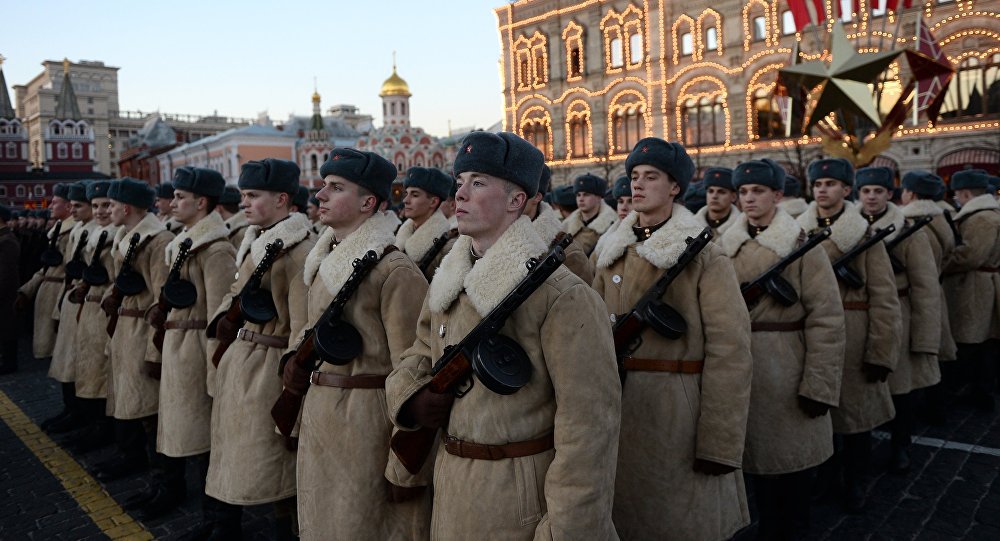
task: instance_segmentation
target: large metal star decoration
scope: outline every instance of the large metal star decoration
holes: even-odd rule
[[[838,20],[834,24],[831,34],[830,60],[829,65],[822,59],[793,65],[779,70],[779,76],[786,87],[791,88],[805,87],[806,92],[819,86],[819,94],[811,108],[805,128],[812,126],[833,112],[845,109],[867,118],[877,126],[882,125],[869,84],[874,83],[882,72],[901,54],[902,50],[884,51],[871,54],[858,54],[847,38],[842,23]]]

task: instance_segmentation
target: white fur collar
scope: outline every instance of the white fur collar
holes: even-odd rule
[[[529,273],[525,265],[527,259],[543,255],[551,239],[545,240],[540,237],[527,216],[522,216],[511,225],[481,259],[474,261],[471,256],[472,237],[463,235],[458,238],[452,250],[446,255],[436,273],[428,294],[428,305],[431,311],[442,313],[455,301],[464,289],[477,312],[484,317]]]
[[[334,230],[328,227],[308,255],[304,265],[303,278],[307,285],[312,286],[317,273],[332,296],[336,296],[354,270],[353,261],[362,257],[370,250],[374,250],[381,257],[386,248],[393,244],[396,221],[387,213],[378,212],[361,224],[358,229],[349,235],[336,246],[331,246],[334,239]]]
[[[570,234],[575,235],[585,227],[595,231],[599,235],[605,233],[618,219],[616,211],[602,201],[599,212],[589,224],[585,225],[582,216],[580,209],[574,211],[567,217],[563,223],[563,230]]]
[[[109,224],[103,227],[99,226],[92,231],[89,235],[86,247],[86,251],[91,254],[95,251],[101,234],[102,232],[107,231],[107,234],[105,242],[105,248],[110,247],[114,241],[118,228],[119,227],[113,224]]]
[[[759,244],[775,253],[778,257],[783,258],[787,256],[797,247],[802,228],[797,221],[781,208],[777,208],[770,225],[764,231],[757,235],[755,239]],[[729,258],[735,256],[742,245],[751,239],[748,230],[748,218],[742,214],[733,225],[722,235],[721,244]]]
[[[457,230],[458,226],[457,217],[456,215],[452,215],[448,220],[449,226],[450,226],[450,230]]]
[[[845,252],[856,245],[865,235],[868,230],[868,223],[855,208],[855,204],[849,201],[844,201],[845,207],[840,217],[832,224],[830,240],[836,245],[841,252]],[[817,206],[815,201],[810,203],[805,212],[797,218],[800,225],[808,232],[818,229],[817,220]]]
[[[128,253],[129,241],[122,242],[123,239],[130,238],[134,233],[138,233],[140,237],[139,243],[142,244],[146,238],[154,236],[159,233],[166,230],[164,223],[159,220],[154,214],[147,212],[132,230],[126,231],[125,227],[120,227],[115,237],[115,243],[123,257]]]
[[[415,229],[413,219],[408,219],[403,223],[395,237],[395,245],[402,250],[414,261],[419,261],[431,248],[438,237],[449,231],[450,227],[442,212],[438,208],[420,227]]]
[[[716,231],[717,238],[719,238],[728,231],[742,214],[736,206],[732,204],[729,217],[724,223],[720,225]],[[704,226],[708,226],[708,207],[706,206],[698,210],[694,217]]]
[[[80,222],[76,222],[70,232],[70,243],[68,249],[72,252],[76,247],[83,232],[86,231],[89,239],[93,231],[98,228],[95,220],[92,219],[86,223]]]
[[[937,205],[937,203],[931,200],[921,199],[916,199],[901,208],[903,215],[907,218],[915,218],[925,216],[935,216],[944,214],[944,209]]]
[[[870,226],[874,230],[884,229],[890,224],[894,226],[895,230],[886,237],[886,241],[892,240],[901,232],[905,223],[905,217],[900,208],[889,201],[885,214]],[[863,211],[862,205],[856,205],[855,208],[860,215]]]
[[[696,220],[693,214],[682,205],[674,203],[670,220],[636,248],[637,253],[644,259],[659,268],[666,269],[674,265],[687,246],[685,240],[689,237],[696,237],[705,227]],[[597,268],[607,268],[624,254],[628,247],[637,241],[631,227],[637,222],[638,216],[634,210],[622,220],[605,243],[597,260]]]
[[[255,267],[262,260],[266,252],[267,245],[278,239],[282,239],[285,252],[307,238],[311,231],[311,224],[303,213],[292,212],[288,218],[271,227],[261,235],[261,227],[254,225],[249,226],[239,249],[236,260],[237,266],[241,265],[248,252]]]
[[[225,226],[229,232],[230,237],[236,233],[241,229],[247,227],[249,224],[245,215],[242,211],[236,213],[225,221]]]
[[[562,230],[562,224],[557,213],[546,202],[539,202],[538,207],[537,215],[532,224],[536,231],[542,239],[550,243]]]
[[[165,250],[165,261],[167,265],[171,266],[178,252],[181,242],[188,238],[192,239],[191,251],[215,241],[228,238],[229,230],[218,212],[213,211],[197,222],[194,226],[179,233],[167,246]]]
[[[956,210],[954,206],[947,202],[943,200],[939,200],[934,203],[946,213],[950,215],[954,214]]]
[[[808,204],[804,199],[797,197],[793,198],[785,198],[777,204],[779,205],[777,206],[794,218],[804,213],[808,206]]]
[[[615,224],[607,231],[600,236],[592,252],[591,257],[599,257],[603,250],[609,238],[611,238],[616,230],[621,227],[622,221],[620,221]]]
[[[974,197],[961,207],[954,219],[959,221],[971,213],[983,210],[996,209],[1000,209],[1000,204],[990,192],[982,195]]]
[[[69,234],[74,227],[76,223],[71,216],[61,221],[60,232],[59,236],[61,237],[67,234]],[[51,240],[56,227],[54,224],[48,231],[46,237]]]

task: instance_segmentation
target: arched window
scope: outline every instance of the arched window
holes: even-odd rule
[[[696,21],[695,28],[696,39],[694,45],[694,60],[702,60],[705,55],[706,51],[715,51],[718,57],[723,54],[721,41],[722,31],[721,17],[719,13],[710,8],[703,11],[698,17]]]
[[[318,159],[316,154],[310,154],[309,158],[310,160],[310,171],[315,174],[318,170]]]
[[[68,148],[66,143],[58,143],[57,148],[57,159],[67,159],[68,153]]]
[[[694,50],[694,39],[695,21],[690,17],[686,15],[681,15],[674,23],[671,29],[673,50],[672,54],[673,62],[677,64],[681,56],[689,56],[693,54]]]
[[[942,118],[956,118],[1000,113],[1000,53],[995,53],[984,58],[971,56],[961,61],[943,102],[940,114]]]
[[[637,27],[634,32],[629,35],[629,65],[636,65],[641,64],[644,54],[642,41],[642,37]]]
[[[609,128],[612,152],[616,154],[628,153],[640,139],[646,136],[646,116],[647,109],[645,99],[636,93],[631,92],[621,94],[614,100],[609,110],[610,123]]]
[[[782,12],[782,35],[789,35],[794,34],[796,30],[794,18],[792,13],[789,9]]]
[[[587,157],[592,154],[592,128],[589,105],[583,100],[576,100],[568,107],[566,116],[567,130],[567,155],[571,158],[578,158]]]
[[[684,56],[691,56],[694,50],[693,43],[693,35],[689,32],[681,35],[681,54]]]
[[[583,28],[574,22],[572,20],[563,31],[562,36],[566,52],[567,80],[575,80],[583,77],[584,64]]]
[[[622,68],[633,69],[641,66],[645,57],[643,40],[642,11],[630,4],[623,12],[619,13],[612,9],[602,18],[600,25],[604,36],[606,51],[606,60],[608,64],[607,72],[615,72]]]
[[[16,187],[15,194],[16,192],[16,197],[21,198],[27,197],[27,188],[23,185],[18,184]]]
[[[771,92],[764,88],[760,88],[755,91],[753,102],[754,124],[754,135],[756,139],[772,139],[784,137],[785,130],[780,111],[780,105],[777,97]]]
[[[752,33],[754,41],[764,41],[767,37],[767,29],[766,18],[763,16],[755,16],[752,21]]]
[[[686,145],[697,146],[729,144],[729,113],[726,102],[727,95],[724,85],[716,78],[701,77],[693,80],[682,87],[678,97],[678,138]]]
[[[13,142],[8,142],[6,145],[6,156],[9,158],[18,158],[18,147],[17,143]]]
[[[718,40],[717,31],[715,27],[711,27],[706,30],[705,37],[705,49],[708,51],[713,51],[717,50],[718,46]]]
[[[522,35],[515,41],[513,49],[518,68],[518,89],[540,88],[547,84],[548,78],[548,63],[546,47],[547,40],[545,36],[537,31],[529,38]]]
[[[614,37],[610,43],[611,51],[610,56],[611,60],[610,64],[612,68],[621,68],[623,65],[623,52],[622,41],[620,37]]]
[[[744,7],[742,13],[744,27],[747,31],[744,36],[744,50],[748,52],[751,42],[764,42],[765,45],[772,46],[772,38],[771,17],[772,12],[771,5],[764,0],[750,0]]]
[[[552,146],[552,141],[551,118],[550,114],[540,106],[535,106],[526,110],[522,117],[520,125],[521,129],[521,136],[532,144],[542,152],[546,160],[551,160],[553,151]]]
[[[39,184],[36,184],[33,189],[34,193],[34,197],[39,198],[41,198],[45,196],[45,189],[43,185]]]
[[[530,88],[531,84],[530,77],[530,66],[527,51],[524,51],[524,56],[519,55],[518,66],[519,67],[518,72],[519,75],[518,80],[518,87],[523,89]]]
[[[401,112],[402,115],[406,115],[406,104],[405,102],[401,102],[400,104]]]
[[[72,148],[72,159],[83,159],[83,149],[81,143],[73,143]]]
[[[394,102],[393,101],[390,105],[390,110],[392,115],[396,115],[396,103]]]

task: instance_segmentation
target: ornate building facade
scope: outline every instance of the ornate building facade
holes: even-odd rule
[[[554,171],[554,181],[562,184],[583,171],[601,172],[610,178],[624,171],[624,158],[640,137],[655,136],[685,143],[700,169],[716,165],[731,166],[750,158],[771,157],[796,173],[822,152],[819,137],[786,128],[775,94],[777,70],[788,64],[795,48],[820,59],[821,35],[809,29],[797,33],[787,0],[694,0],[686,3],[657,0],[520,0],[495,9],[502,46],[501,70],[505,128],[519,133],[542,150]],[[870,0],[860,0],[862,14],[845,23],[849,39],[865,52],[913,41],[918,13],[958,71],[942,107],[942,118],[932,127],[924,116],[907,120],[898,131],[892,145],[876,162],[904,172],[918,168],[936,170],[946,176],[968,163],[995,171],[1000,167],[1000,0],[930,0],[898,15],[867,11]],[[899,80],[887,80],[886,91],[899,86]],[[835,8],[826,0],[826,9],[831,18]],[[798,125],[801,119],[793,114],[790,125]]]

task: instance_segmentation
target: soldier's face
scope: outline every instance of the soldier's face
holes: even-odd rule
[[[78,221],[87,222],[93,217],[91,204],[78,201],[72,201],[72,208],[71,212],[74,219]]]
[[[268,226],[277,221],[287,210],[291,198],[287,193],[253,189],[241,190],[241,207],[250,225]]]
[[[170,204],[170,212],[174,218],[186,226],[194,225],[198,220],[202,211],[206,210],[208,202],[206,198],[185,190],[175,189],[173,198]]]
[[[71,208],[69,202],[65,199],[61,197],[53,197],[52,201],[49,207],[50,210],[54,219],[61,220],[65,219],[70,216],[70,212]]]
[[[880,213],[887,207],[891,194],[886,188],[879,186],[868,185],[860,188],[859,194],[859,198],[863,208],[864,212],[870,215],[874,215]]]
[[[706,198],[706,205],[711,212],[722,213],[729,210],[736,200],[736,195],[734,191],[714,186],[707,187]]]
[[[450,198],[440,204],[440,208],[445,217],[450,219],[455,213],[456,206],[456,202],[454,198]]]
[[[680,187],[668,174],[650,165],[638,165],[633,168],[631,176],[632,208],[639,213],[647,213],[657,211],[673,204],[675,198],[680,192]]]
[[[962,206],[966,204],[975,197],[971,190],[965,189],[960,189],[955,191],[954,196],[955,202]]]
[[[619,219],[624,219],[632,209],[632,198],[628,196],[617,197],[617,202],[616,209]]]
[[[457,178],[458,188],[456,195],[456,216],[459,232],[474,239],[490,237],[499,230],[510,213],[520,213],[526,202],[527,194],[513,184],[494,176],[476,172],[464,172]]]
[[[747,215],[748,219],[758,225],[763,225],[759,222],[765,220],[769,223],[774,214],[776,205],[782,199],[783,193],[779,191],[776,191],[769,187],[758,184],[745,184],[740,186],[739,191],[739,200],[742,211]]]
[[[94,218],[97,224],[103,227],[110,224],[112,220],[111,215],[111,206],[112,200],[105,198],[95,198],[90,202],[93,208]]]
[[[916,200],[915,194],[911,191],[904,188],[901,193],[900,199],[902,204],[906,205],[915,200]]]
[[[119,226],[124,225],[128,213],[126,204],[116,200],[111,200],[109,207],[111,219],[111,221],[114,225]]]
[[[349,227],[364,219],[371,214],[376,203],[376,196],[362,192],[357,184],[335,175],[327,175],[324,179],[324,187],[317,192],[316,197],[320,203],[318,211],[319,221],[335,230]]]
[[[155,205],[158,211],[159,216],[167,217],[171,216],[171,205],[173,200],[170,198],[156,198]]]
[[[318,215],[319,207],[310,202],[307,205],[306,211],[308,219],[314,222],[318,219]]]
[[[576,195],[577,206],[583,215],[591,216],[599,211],[602,198],[595,194],[584,192],[578,192]]]
[[[851,188],[844,183],[836,179],[828,178],[819,178],[813,184],[813,195],[818,207],[825,209],[831,209],[836,207],[841,204],[851,191]]]
[[[432,196],[422,189],[410,187],[406,189],[403,201],[403,217],[413,219],[419,221],[427,218],[434,212],[436,204],[439,204],[440,200],[437,196]]]

